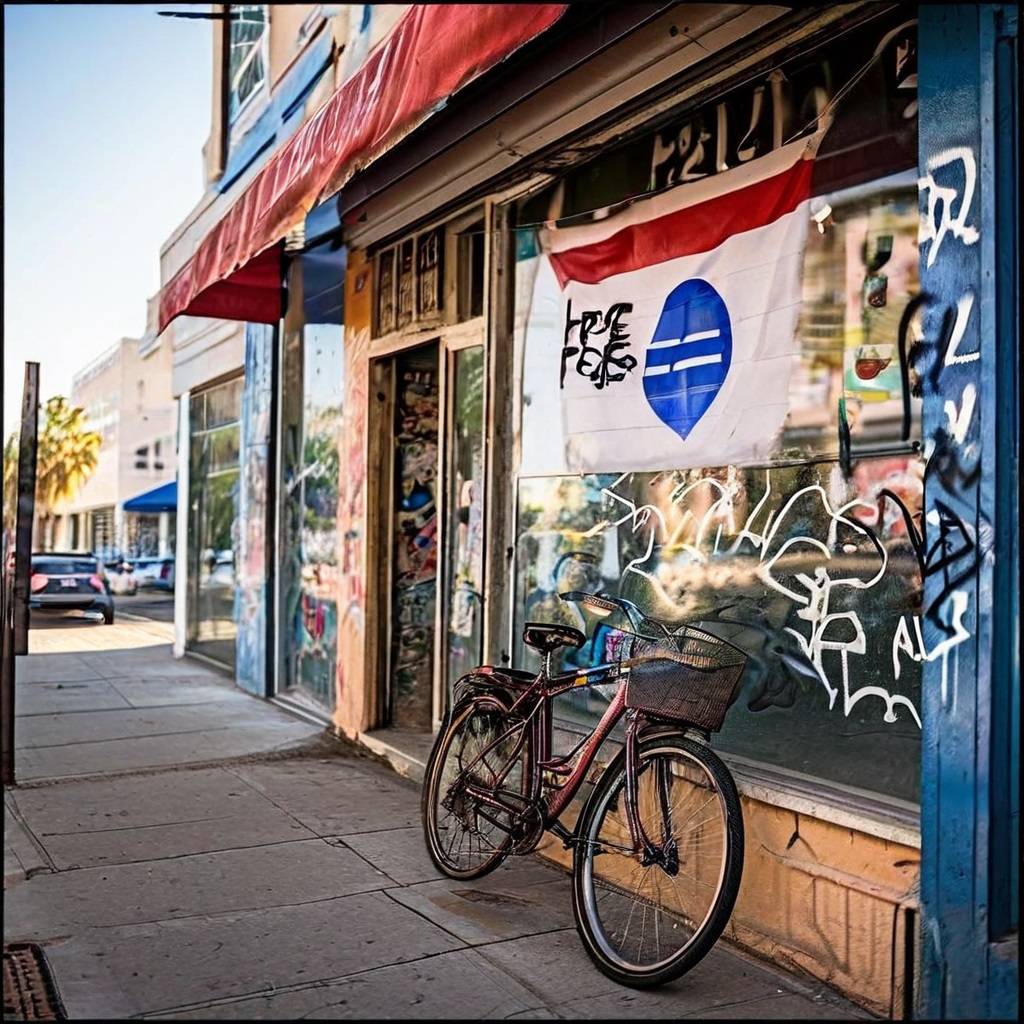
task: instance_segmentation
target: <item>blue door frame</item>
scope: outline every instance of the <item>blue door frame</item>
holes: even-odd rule
[[[1019,328],[1017,10],[1009,5],[922,5],[919,9],[919,119],[921,195],[921,280],[925,295],[923,340],[913,361],[922,381],[926,446],[924,632],[921,839],[922,844],[920,966],[916,1013],[929,1019],[1017,1018],[1017,979],[1019,779]]]

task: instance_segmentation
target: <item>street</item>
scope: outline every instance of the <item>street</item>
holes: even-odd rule
[[[126,614],[163,622],[173,622],[174,610],[174,596],[173,592],[147,588],[138,590],[133,596],[123,595],[115,597],[115,614]]]
[[[694,971],[669,987],[648,992],[624,989],[605,979],[587,960],[573,927],[568,879],[561,870],[534,858],[516,859],[482,880],[460,883],[440,877],[427,858],[420,830],[418,787],[351,745],[240,691],[221,675],[193,661],[171,658],[169,625],[149,620],[103,624],[71,618],[31,631],[29,656],[19,660],[17,699],[18,788],[6,792],[4,941],[41,944],[69,1018],[293,1019],[298,1018],[659,1018],[844,1019],[866,1015],[816,986],[782,975],[719,944]]]

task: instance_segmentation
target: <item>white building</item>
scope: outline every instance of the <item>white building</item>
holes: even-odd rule
[[[159,337],[155,331],[156,297],[148,302],[147,330],[142,338],[123,338],[73,375],[70,399],[73,405],[84,407],[88,426],[103,436],[96,469],[69,504],[58,508],[49,545],[54,548],[97,551],[109,556],[118,553],[131,557],[172,554],[175,534],[176,414],[171,389],[171,330]],[[138,498],[146,511],[125,510]]]

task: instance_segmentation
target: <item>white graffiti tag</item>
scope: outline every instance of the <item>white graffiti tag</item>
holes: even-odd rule
[[[794,492],[780,508],[773,508],[771,473],[765,470],[765,490],[737,532],[735,521],[735,501],[741,484],[738,476],[725,482],[710,477],[675,487],[669,498],[675,509],[697,488],[704,488],[705,499],[699,516],[687,507],[671,529],[663,511],[651,504],[639,505],[616,490],[626,473],[603,491],[606,497],[626,509],[616,521],[604,520],[588,532],[589,537],[629,522],[635,534],[650,524],[645,553],[629,561],[621,575],[638,574],[654,587],[663,601],[673,603],[651,565],[656,545],[686,553],[694,564],[705,565],[717,554],[735,555],[745,543],[753,547],[758,557],[755,575],[767,586],[801,607],[796,614],[810,631],[785,627],[813,666],[833,708],[841,692],[843,714],[847,716],[864,697],[877,697],[885,703],[884,722],[897,722],[896,707],[903,705],[920,728],[920,717],[911,699],[876,685],[853,687],[850,678],[850,656],[863,656],[867,653],[866,634],[856,611],[833,611],[833,598],[839,587],[866,591],[877,584],[886,572],[888,554],[869,529],[846,514],[857,506],[872,510],[876,507],[858,498],[834,509],[824,488],[814,483]],[[863,575],[833,575],[830,571],[834,551],[852,552],[859,549],[848,540],[839,545],[839,528],[872,541],[872,569]],[[787,534],[786,528],[799,508],[806,517],[807,503],[820,504],[828,523],[824,537]],[[818,564],[797,572],[785,566],[806,564],[808,549]],[[831,679],[825,658],[838,658],[838,678]],[[722,534],[734,538],[723,552]]]
[[[967,223],[974,194],[977,174],[974,153],[969,147],[956,147],[941,152],[927,162],[926,174],[919,179],[919,190],[926,193],[926,210],[922,216],[919,233],[919,246],[930,243],[926,266],[931,267],[936,260],[943,241],[949,233],[966,245],[978,243],[981,234],[976,227]],[[935,181],[934,172],[959,162],[963,166],[963,194],[954,186],[942,186]]]

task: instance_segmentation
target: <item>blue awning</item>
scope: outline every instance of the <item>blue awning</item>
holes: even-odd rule
[[[177,489],[176,481],[171,481],[152,490],[143,493],[125,502],[123,507],[126,512],[157,513],[164,511],[176,511]]]

